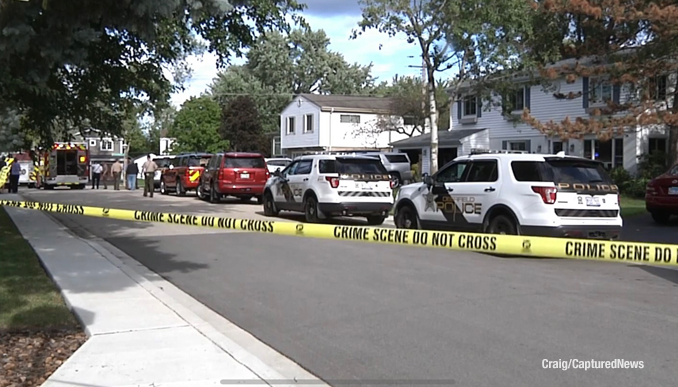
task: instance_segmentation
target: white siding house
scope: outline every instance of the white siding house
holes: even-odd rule
[[[562,150],[571,155],[600,160],[609,168],[623,167],[633,174],[637,171],[639,157],[646,153],[657,150],[668,152],[668,134],[663,127],[642,127],[638,126],[627,128],[620,134],[607,141],[598,140],[596,135],[586,135],[583,140],[562,140],[557,137],[550,137],[524,123],[515,123],[502,112],[501,99],[497,97],[489,110],[482,106],[473,95],[463,94],[451,106],[451,120],[453,130],[488,128],[490,149],[522,150],[534,153],[556,153]],[[551,121],[558,123],[567,118],[574,122],[578,117],[590,118],[594,108],[607,106],[603,99],[612,99],[617,103],[624,103],[633,97],[630,87],[611,86],[600,79],[585,77],[580,77],[569,83],[565,79],[555,80],[547,91],[540,85],[529,86],[516,82],[517,91],[512,104],[518,108],[512,114],[520,116],[524,105],[530,110],[531,115],[543,123]],[[669,94],[667,84],[676,84],[664,76],[657,79],[655,92],[659,100],[665,100]],[[553,65],[562,66],[565,61]]]
[[[274,154],[281,153],[292,157],[310,151],[331,151],[377,149],[390,149],[390,143],[408,137],[395,131],[383,129],[383,126],[378,125],[380,118],[388,117],[391,121],[400,119],[390,115],[390,100],[386,98],[353,96],[329,95],[302,94],[294,97],[293,101],[283,110],[280,116],[280,152],[276,149],[272,150]],[[276,148],[277,139],[273,139],[273,147]]]

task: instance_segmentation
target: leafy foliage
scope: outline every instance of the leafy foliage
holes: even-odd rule
[[[176,117],[169,132],[169,136],[176,139],[173,148],[173,152],[207,152],[214,153],[228,149],[229,144],[221,138],[219,131],[221,120],[220,108],[217,102],[208,96],[202,96],[200,97],[192,97],[183,104]]]
[[[524,48],[523,42],[531,37],[530,3],[519,0],[361,0],[363,18],[353,36],[356,37],[368,29],[375,29],[390,36],[404,34],[409,43],[419,46],[427,77],[429,119],[431,123],[431,131],[437,133],[438,113],[436,99],[435,72],[455,68],[459,70],[456,77],[451,82],[452,94],[456,96],[464,83],[473,80],[478,88],[492,74],[498,69],[510,70],[523,64],[518,57]],[[437,143],[434,143],[430,152],[432,173],[437,170]]]
[[[329,50],[329,40],[323,30],[294,29],[288,36],[274,31],[262,35],[246,56],[248,62],[243,66],[232,66],[219,73],[210,87],[210,93],[224,108],[230,102],[242,95],[248,95],[258,108],[258,114],[264,133],[278,132],[280,125],[280,113],[292,100],[293,94],[306,93],[343,94],[363,94],[369,92],[373,86],[374,80],[370,74],[371,66],[363,66],[347,63],[341,54]]]
[[[43,0],[2,1],[0,8],[0,107],[16,110],[26,118],[23,129],[37,135],[45,145],[72,127],[80,128],[92,126],[112,134],[119,134],[126,112],[131,105],[143,103],[146,110],[163,106],[177,86],[164,76],[163,70],[169,69],[179,76],[186,72],[186,56],[204,49],[199,39],[207,41],[207,50],[218,55],[220,65],[226,64],[232,55],[239,55],[256,40],[258,31],[273,29],[287,30],[286,14],[303,8],[294,0],[236,0],[230,4],[225,0],[73,0],[65,1]]]
[[[523,115],[523,120],[546,134],[569,138],[580,138],[587,134],[595,134],[602,139],[607,139],[628,129],[640,126],[665,126],[669,128],[670,142],[670,160],[678,161],[678,106],[675,102],[678,47],[675,43],[678,36],[676,21],[678,17],[678,5],[673,1],[650,2],[642,0],[579,0],[568,2],[548,0],[534,3],[537,18],[541,20],[551,19],[549,32],[544,25],[537,27],[538,37],[531,44],[530,55],[545,63],[539,69],[540,76],[548,81],[563,80],[571,82],[578,77],[600,78],[613,87],[619,87],[623,97],[618,100],[613,99],[601,108],[590,109],[588,117],[566,118],[559,122],[541,122],[530,115],[528,110]],[[573,62],[566,66],[558,63],[553,64],[553,59],[568,59]],[[581,95],[572,95],[567,98],[586,98],[591,91],[585,89]],[[562,43],[553,45],[553,41]]]
[[[270,145],[263,131],[258,115],[258,111],[254,100],[247,96],[239,96],[228,103],[228,105],[223,109],[222,120],[220,131],[221,136],[230,143],[230,150],[242,152],[259,152],[265,154],[270,153]]]

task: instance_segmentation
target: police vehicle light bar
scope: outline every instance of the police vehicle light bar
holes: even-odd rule
[[[507,150],[495,150],[479,148],[472,148],[470,154],[494,154],[498,153],[507,154],[525,154],[529,153],[527,151]]]

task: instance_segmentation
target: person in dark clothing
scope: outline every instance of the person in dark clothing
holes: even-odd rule
[[[16,159],[14,159],[11,165],[10,174],[10,193],[18,193],[18,188],[21,171],[21,166]]]
[[[127,167],[126,171],[126,175],[128,187],[129,190],[135,190],[136,188],[136,183],[137,175],[139,171],[137,164],[131,161],[130,161]]]
[[[6,166],[7,165],[5,160],[6,160],[4,156],[0,157],[0,170]]]

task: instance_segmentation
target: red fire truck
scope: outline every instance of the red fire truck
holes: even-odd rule
[[[85,143],[77,142],[57,142],[49,149],[39,151],[38,163],[40,172],[38,186],[47,189],[52,189],[57,186],[67,186],[77,189],[84,189],[88,182],[89,172],[89,153]]]

